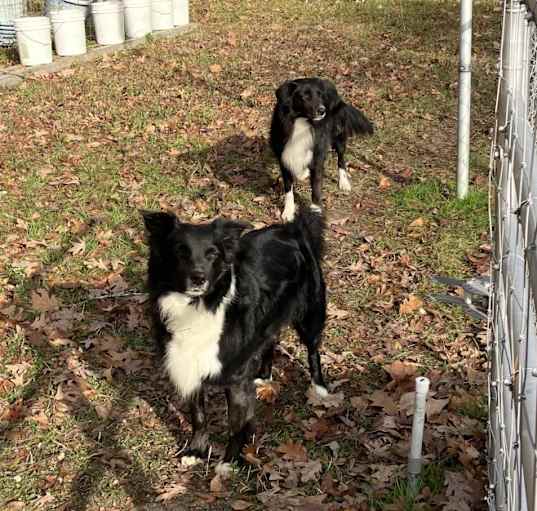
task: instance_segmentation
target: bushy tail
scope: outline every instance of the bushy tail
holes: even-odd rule
[[[319,263],[324,253],[324,232],[326,225],[324,217],[321,212],[314,211],[307,207],[301,204],[294,220],[295,224],[307,243],[312,254]]]
[[[372,123],[362,112],[351,105],[347,104],[346,103],[342,111],[343,121],[343,128],[347,138],[358,134],[373,134],[374,128]]]

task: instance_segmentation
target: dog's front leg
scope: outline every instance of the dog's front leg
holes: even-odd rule
[[[252,381],[247,381],[237,385],[233,385],[226,389],[226,395],[228,407],[228,417],[230,433],[230,439],[224,457],[224,462],[230,462],[234,460],[239,460],[243,447],[249,442],[251,437],[255,432],[255,424],[254,419],[255,413],[256,395],[255,386]]]
[[[312,199],[311,210],[317,212],[322,212],[322,190],[324,167],[325,151],[314,156],[310,177],[312,192]]]
[[[207,453],[208,445],[208,434],[206,425],[205,402],[205,393],[203,385],[198,392],[191,398],[190,403],[191,420],[193,432],[192,440],[185,454],[180,461],[183,466],[193,465],[201,462]]]
[[[284,209],[281,216],[283,221],[288,222],[293,221],[295,214],[295,205],[293,187],[293,181],[294,181],[292,173],[288,170],[287,170],[283,164],[280,163],[285,195],[285,200]]]

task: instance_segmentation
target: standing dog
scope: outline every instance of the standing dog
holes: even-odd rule
[[[223,462],[237,459],[254,430],[254,415],[256,396],[254,382],[256,378],[270,378],[273,349],[280,330],[286,325],[292,325],[307,348],[312,383],[318,394],[324,396],[327,392],[322,376],[318,349],[326,317],[325,287],[321,267],[324,221],[319,213],[302,209],[292,223],[275,225],[241,235],[248,225],[240,222],[218,219],[208,224],[195,225],[180,222],[174,214],[161,212],[142,212],[149,239],[148,285],[151,299],[154,331],[167,373],[181,395],[190,401],[193,432],[189,455],[182,458],[184,464],[195,462],[207,453],[208,441],[205,413],[205,388],[209,383],[226,388],[230,437]]]
[[[285,195],[285,204],[282,216],[283,220],[290,221],[294,218],[295,206],[293,191],[293,179],[304,180],[309,174],[312,190],[312,209],[320,211],[322,206],[322,183],[325,159],[330,147],[334,148],[338,157],[339,189],[347,192],[351,190],[351,183],[348,176],[344,157],[347,139],[357,134],[373,134],[373,126],[363,113],[341,99],[335,87],[331,82],[316,77],[285,81],[276,91],[277,101],[273,113],[270,132],[271,147],[279,162],[283,180]]]

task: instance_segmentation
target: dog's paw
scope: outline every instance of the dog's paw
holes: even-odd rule
[[[231,463],[227,462],[220,462],[215,466],[215,471],[216,475],[219,475],[221,479],[227,479],[231,477],[236,471],[236,469]]]
[[[339,177],[338,184],[340,190],[346,192],[350,192],[352,187],[351,188],[351,183],[348,175],[345,169],[340,168],[339,170],[338,168],[339,173]]]
[[[203,462],[204,461],[200,458],[196,456],[192,455],[186,455],[181,457],[181,466],[184,467],[189,467],[194,466]]]
[[[312,383],[312,386],[313,390],[318,398],[323,399],[328,397],[329,395],[328,389],[326,387]]]
[[[256,386],[260,386],[265,385],[272,382],[273,381],[272,376],[271,377],[267,379],[259,378],[254,379],[254,383]]]
[[[307,167],[305,167],[305,168],[298,172],[295,172],[294,174],[295,178],[299,181],[303,181],[309,178],[310,176],[310,169]]]

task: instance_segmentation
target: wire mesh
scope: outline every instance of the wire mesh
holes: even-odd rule
[[[494,252],[492,264],[492,290],[490,303],[489,348],[489,509],[500,511],[524,510],[537,511],[536,463],[537,459],[537,348],[536,319],[537,275],[536,239],[537,231],[537,210],[534,201],[537,191],[536,129],[537,101],[537,34],[533,10],[518,1],[505,0],[504,4],[495,129],[491,152],[491,235],[494,241]]]

